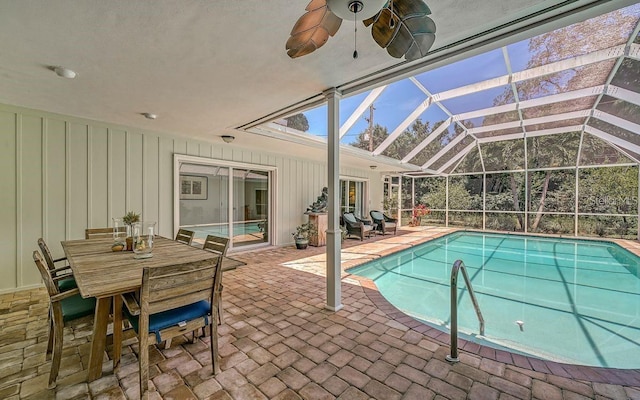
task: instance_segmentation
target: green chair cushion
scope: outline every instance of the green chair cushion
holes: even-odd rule
[[[63,292],[77,287],[77,283],[73,277],[64,279],[58,281],[58,284],[60,292]]]
[[[63,321],[69,321],[89,315],[93,314],[95,309],[96,299],[94,298],[90,298],[86,299],[82,298],[80,294],[77,294],[68,298],[61,300],[61,304],[63,315]]]

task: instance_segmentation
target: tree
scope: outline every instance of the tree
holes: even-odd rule
[[[285,119],[287,122],[287,126],[300,131],[305,132],[309,130],[309,125],[308,120],[304,114],[299,113],[286,118]]]

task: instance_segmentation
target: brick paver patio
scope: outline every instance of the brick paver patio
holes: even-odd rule
[[[325,310],[324,248],[311,248],[300,252],[288,246],[234,255],[248,264],[225,273],[223,298],[225,322],[219,328],[222,372],[212,376],[207,337],[192,343],[177,339],[169,349],[152,348],[150,354],[151,398],[178,399],[308,399],[417,399],[545,399],[640,399],[640,371],[583,367],[543,361],[460,341],[460,363],[448,364],[444,358],[449,352],[449,336],[412,319],[391,306],[377,291],[371,282],[344,273],[342,288],[344,308],[336,313]],[[46,387],[50,366],[45,360],[48,300],[44,288],[0,294],[0,399],[139,399],[138,380],[137,341],[130,338],[125,342],[122,364],[114,373],[109,354],[105,354],[103,378],[90,383],[85,381],[92,321],[88,318],[65,330],[65,349],[57,387],[48,391]],[[446,233],[446,229],[433,228],[424,230],[403,231],[397,236],[376,237],[363,242],[348,239],[342,252],[343,269]]]

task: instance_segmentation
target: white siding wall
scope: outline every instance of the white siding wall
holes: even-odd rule
[[[40,277],[30,255],[37,249],[37,238],[44,237],[56,258],[63,255],[60,244],[61,240],[83,238],[85,228],[111,226],[111,217],[122,217],[129,210],[141,212],[144,219],[157,221],[160,234],[169,237],[173,235],[173,153],[273,166],[277,166],[277,244],[288,244],[291,240],[290,232],[304,220],[303,212],[318,196],[322,187],[327,185],[325,164],[239,148],[224,144],[196,141],[141,130],[5,105],[0,105],[0,242],[0,292],[40,284]],[[379,174],[345,167],[340,175],[371,179],[371,199],[381,198],[382,188]],[[369,206],[375,209],[380,201],[374,199]]]

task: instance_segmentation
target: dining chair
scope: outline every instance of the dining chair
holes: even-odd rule
[[[193,231],[188,230],[184,229],[179,229],[179,230],[176,235],[175,241],[189,245],[191,245],[195,234],[195,232]]]
[[[228,248],[229,238],[213,235],[208,235],[205,240],[204,244],[203,249],[220,255],[223,260],[226,255]],[[222,324],[222,318],[223,314],[221,294],[222,295],[223,285],[221,280],[219,287],[219,290],[215,294],[217,298],[218,312],[218,325]],[[222,280],[222,274],[219,278]]]
[[[212,366],[214,375],[219,369],[218,356],[217,325],[214,321],[217,317],[216,290],[220,283],[222,261],[222,257],[218,257],[214,264],[211,260],[156,267],[144,267],[142,275],[142,284],[138,301],[133,293],[122,295],[124,313],[138,336],[139,346],[139,359],[140,393],[142,398],[148,389],[149,346],[205,327],[209,326]]]
[[[84,299],[80,296],[78,287],[63,291],[61,291],[57,282],[63,278],[55,274],[63,269],[68,269],[68,267],[64,267],[52,270],[48,269],[38,251],[33,251],[33,257],[34,261],[41,275],[50,298],[50,315],[51,321],[48,342],[47,354],[46,355],[48,360],[51,356],[52,361],[48,385],[50,389],[55,387],[61,360],[63,345],[64,329],[65,323],[93,314],[95,310],[95,306],[96,302],[95,298]]]
[[[78,287],[69,266],[66,262],[67,258],[65,257],[54,259],[46,243],[43,238],[39,238],[37,241],[39,247],[47,266],[50,271],[56,270],[56,263],[63,263],[64,268],[58,266],[59,270],[53,275],[60,278],[55,282],[61,292]]]
[[[85,239],[100,239],[111,238],[113,237],[114,229],[113,227],[108,227],[106,228],[89,228],[85,229]],[[121,226],[117,228],[117,232],[126,234],[126,226]]]

